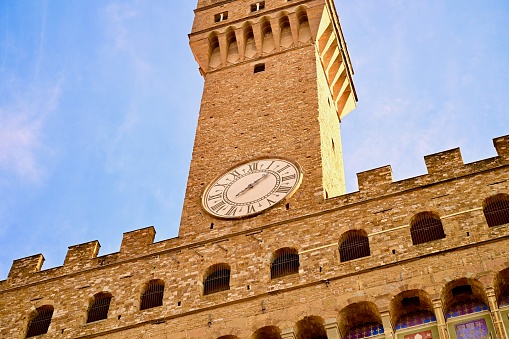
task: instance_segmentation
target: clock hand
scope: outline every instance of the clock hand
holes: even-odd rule
[[[266,172],[263,176],[251,183],[245,188],[236,194],[236,197],[240,196],[242,194],[246,191],[252,188],[259,182],[265,178],[266,178],[268,174]]]

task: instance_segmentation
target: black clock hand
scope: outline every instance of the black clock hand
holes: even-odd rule
[[[266,172],[263,176],[251,183],[245,188],[236,194],[236,197],[240,196],[242,194],[246,191],[252,188],[259,182],[265,178],[266,178],[268,174]]]

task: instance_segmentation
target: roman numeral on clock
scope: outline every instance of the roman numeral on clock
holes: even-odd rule
[[[256,163],[249,164],[249,171],[251,172],[255,170],[258,170],[258,162],[254,162]]]
[[[208,201],[209,201],[221,198],[222,197],[222,193],[217,194],[208,196]]]
[[[247,211],[248,215],[250,213],[255,213],[256,211],[253,205],[248,205],[247,207]]]
[[[296,175],[295,174],[291,175],[282,177],[282,181],[285,182],[283,181],[288,181],[296,178]]]
[[[284,186],[280,186],[276,191],[276,193],[280,193],[285,194],[289,193],[291,189],[291,187]]]
[[[216,212],[220,210],[226,203],[225,202],[221,200],[220,202],[210,207],[210,209]]]
[[[236,180],[240,178],[241,176],[241,174],[237,171],[235,170],[229,173],[234,177],[234,180]]]
[[[276,171],[279,173],[280,173],[286,169],[290,167],[290,165],[287,165],[283,167],[280,169]]]
[[[225,215],[231,216],[235,216],[235,214],[237,210],[237,208],[233,206],[232,205],[228,211],[227,211]]]

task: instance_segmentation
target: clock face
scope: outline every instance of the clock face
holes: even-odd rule
[[[257,214],[275,205],[292,194],[298,187],[302,179],[302,174],[298,165],[288,160],[280,158],[263,158],[241,164],[227,171],[208,186],[202,197],[202,203],[207,212],[217,217],[228,218],[238,218]]]

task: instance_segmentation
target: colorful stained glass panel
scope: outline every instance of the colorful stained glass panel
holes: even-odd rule
[[[432,331],[430,330],[425,330],[427,331],[422,331],[417,333],[405,335],[404,338],[405,339],[432,339]]]
[[[474,339],[485,338],[488,334],[488,330],[485,319],[482,318],[455,325],[456,334],[458,338],[465,339]]]

